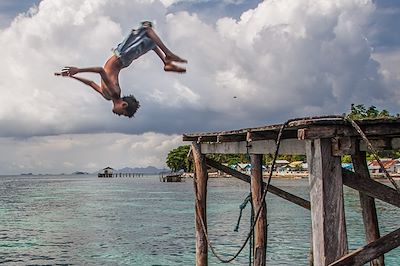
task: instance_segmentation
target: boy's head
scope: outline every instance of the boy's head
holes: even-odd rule
[[[139,102],[136,99],[133,95],[128,95],[130,96],[125,96],[120,99],[122,100],[114,103],[113,112],[119,115],[122,115],[130,117],[129,118],[133,117],[137,110],[140,106]]]
[[[122,100],[128,104],[125,108],[126,113],[127,112],[126,116],[131,117],[129,118],[133,117],[136,112],[140,106],[140,104],[138,100],[132,95],[130,95],[122,97]]]

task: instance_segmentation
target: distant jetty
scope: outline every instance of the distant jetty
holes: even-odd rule
[[[160,181],[163,182],[182,182],[183,178],[184,179],[183,173],[179,172],[177,173],[166,173],[168,174],[162,173],[160,175]]]
[[[129,173],[115,172],[115,170],[114,169],[110,167],[105,167],[107,168],[102,169],[102,171],[98,173],[98,177],[101,178],[105,178],[122,177],[143,177],[144,175],[144,173]]]

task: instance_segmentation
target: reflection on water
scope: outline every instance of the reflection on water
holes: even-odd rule
[[[63,264],[88,265],[194,265],[195,249],[193,186],[190,179],[183,183],[160,183],[157,177],[99,179],[93,176],[31,177],[23,177],[0,177],[0,263],[13,265],[26,264],[46,265]],[[269,194],[267,201],[268,209],[268,265],[308,265],[308,255],[310,247],[310,220],[308,211]],[[241,245],[249,230],[249,207],[244,211],[239,232],[233,232],[239,213],[239,206],[247,196],[249,189],[248,185],[235,179],[211,179],[209,183],[208,206],[208,225],[210,237],[216,248],[223,255],[234,254]],[[354,249],[363,244],[363,229],[357,192],[346,188],[346,217],[350,248]],[[380,225],[383,234],[398,228],[400,223],[400,211],[377,200]],[[272,180],[273,184],[297,195],[308,198],[308,180]],[[387,255],[387,265],[398,265],[400,252],[398,247]],[[246,248],[233,265],[244,265],[248,264],[248,249]],[[217,260],[209,255],[210,266],[218,264]]]

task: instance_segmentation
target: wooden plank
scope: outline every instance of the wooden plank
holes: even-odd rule
[[[206,211],[207,186],[208,176],[207,171],[207,167],[205,163],[205,155],[201,153],[201,149],[199,144],[196,142],[192,142],[192,153],[194,161],[195,171],[194,185],[195,187],[195,218],[196,240],[196,266],[208,266],[208,245],[206,237],[201,220],[202,218],[205,227],[207,226]]]
[[[400,228],[380,238],[375,241],[370,243],[367,245],[352,252],[338,260],[328,265],[331,266],[362,265],[370,261],[395,248],[400,246]]]
[[[252,141],[261,140],[276,140],[279,132],[279,130],[274,130],[276,131],[251,131],[252,135]],[[297,130],[284,130],[282,134],[281,139],[297,139]]]
[[[218,135],[218,141],[216,142],[235,142],[246,141],[246,134],[230,135],[226,135],[220,134],[222,135]]]
[[[322,117],[315,117],[313,118],[301,118],[292,120],[287,124],[285,132],[289,131],[293,131],[289,134],[295,133],[296,130],[300,129],[300,137],[303,133],[303,139],[316,138],[329,138],[335,136],[359,136],[346,121],[339,117],[334,118]],[[245,135],[249,131],[257,133],[260,136],[265,135],[263,139],[274,139],[282,124],[277,124],[273,125],[268,125],[259,127],[247,128],[236,130],[202,133],[195,133],[183,134],[183,141],[197,141],[198,137],[203,137],[203,141],[208,141],[207,138],[212,139],[209,141],[215,141],[218,135]],[[392,118],[390,119],[378,119],[356,120],[356,123],[361,126],[367,135],[372,136],[387,136],[400,137],[400,118]],[[284,132],[283,138],[295,138],[295,136],[286,136]]]
[[[212,142],[216,142],[217,140],[217,135],[209,135],[197,134],[192,136],[190,135],[183,135],[183,140],[186,141],[194,141],[199,142],[199,137],[202,142],[208,142],[206,141]]]
[[[325,126],[316,126],[318,127],[298,129],[298,139],[304,140],[307,139],[316,139],[320,137],[325,137],[327,138],[337,136],[337,131],[336,127],[330,126],[331,127]]]
[[[400,138],[392,138],[391,143],[392,148],[395,149],[400,149]]]
[[[362,177],[358,174],[342,168],[343,176],[343,184],[347,186],[362,192],[367,195],[393,205],[400,208],[400,194],[394,189],[376,181]]]
[[[335,156],[341,156],[347,154],[353,154],[355,151],[355,140],[349,137],[334,137],[330,140],[332,140],[332,154]]]
[[[337,260],[347,253],[348,248],[347,243],[346,227],[344,213],[343,197],[342,174],[340,157],[334,157],[331,153],[331,143],[330,139],[318,139],[314,140],[308,140],[306,146],[309,169],[310,194],[311,208],[313,247],[314,265],[326,265]]]
[[[250,157],[252,167],[251,170],[251,187],[252,199],[255,212],[256,214],[261,207],[261,210],[255,226],[254,233],[254,266],[265,266],[266,262],[266,228],[267,224],[266,217],[266,204],[263,198],[263,192],[262,169],[262,154],[252,154]]]
[[[298,139],[308,139],[329,138],[338,136],[345,137],[356,137],[360,135],[353,127],[346,125],[330,125],[328,126],[315,126],[304,128],[298,129]],[[368,136],[400,136],[400,127],[395,125],[389,124],[375,124],[373,125],[366,125],[362,127],[364,133]]]
[[[207,136],[211,137],[211,136],[215,137],[218,135],[242,135],[242,134],[246,135],[246,133],[250,131],[255,132],[268,132],[279,131],[282,125],[280,124],[276,124],[278,125],[268,125],[259,127],[247,128],[240,129],[236,130],[224,131],[215,132],[199,133],[189,133],[183,134],[183,141],[195,141],[200,136]]]
[[[280,189],[272,185],[269,185],[268,191],[273,194],[277,196],[287,200],[297,205],[307,209],[310,210],[310,202],[301,198],[297,196]],[[206,164],[209,166],[228,174],[245,182],[250,183],[251,177],[245,174],[230,168],[219,163],[209,158],[206,158]]]
[[[203,153],[206,154],[218,153],[225,154],[263,154],[274,153],[276,148],[276,144],[274,140],[261,140],[259,141],[253,141],[249,143],[245,141],[235,142],[209,143],[201,143],[201,148]],[[281,154],[304,155],[305,153],[305,142],[295,139],[286,139],[281,141],[279,153]]]
[[[371,139],[369,140],[374,148],[379,151],[380,150],[387,150],[400,149],[400,138],[383,138],[381,139]],[[367,145],[362,139],[360,142],[360,150],[363,151],[368,151]]]
[[[362,192],[359,192],[360,200],[360,204],[362,209],[362,213],[365,232],[366,244],[370,243],[380,238],[378,219],[376,211],[375,202],[374,198],[369,196]],[[366,152],[359,150],[359,147],[356,147],[355,152],[352,156],[352,161],[355,172],[359,174],[362,178],[366,178],[370,179],[370,174],[368,168],[366,157]],[[370,266],[385,266],[383,255],[378,258],[370,262]]]

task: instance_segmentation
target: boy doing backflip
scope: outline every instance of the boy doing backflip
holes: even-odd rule
[[[133,95],[121,97],[121,89],[119,85],[119,73],[122,69],[127,67],[136,59],[151,50],[155,51],[164,64],[164,70],[167,71],[182,73],[186,72],[186,69],[175,65],[174,62],[183,63],[187,63],[187,61],[179,57],[170,51],[163,43],[152,28],[152,22],[146,21],[141,23],[141,26],[137,29],[132,30],[130,34],[113,50],[114,54],[108,59],[103,67],[92,67],[86,68],[68,67],[64,67],[60,73],[55,73],[55,75],[73,78],[91,87],[102,95],[105,99],[113,102],[113,112],[118,115],[122,115],[132,117],[140,106],[138,102]],[[86,72],[98,73],[101,77],[101,81],[100,85],[90,80],[75,76],[75,74]]]

